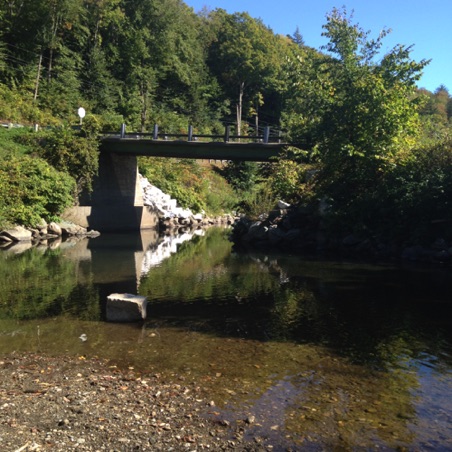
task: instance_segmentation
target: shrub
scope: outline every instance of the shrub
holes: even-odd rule
[[[43,218],[48,221],[54,220],[68,207],[73,204],[73,194],[75,186],[75,180],[66,173],[58,171],[42,159],[34,157],[24,156],[20,157],[10,157],[0,161],[0,190],[2,194],[0,201],[0,223],[4,226],[10,224],[20,224],[28,226],[35,226]]]
[[[238,210],[253,220],[258,219],[262,215],[267,213],[275,208],[275,198],[273,192],[268,184],[259,184],[261,185],[256,185],[252,191],[242,193],[242,201],[237,206]]]
[[[452,222],[452,140],[437,143],[428,147],[413,149],[408,161],[403,164],[397,166],[391,174],[386,186],[388,203],[392,207],[399,229],[409,231],[413,239],[431,240],[440,236],[446,239],[452,240],[452,232],[450,226]]]
[[[87,121],[83,128],[81,133],[68,127],[62,127],[49,130],[36,135],[36,150],[37,154],[48,162],[52,166],[71,175],[77,182],[77,195],[83,190],[91,191],[93,179],[98,174],[99,155],[98,151],[99,143],[97,135],[98,127],[97,121],[94,119],[91,121]]]

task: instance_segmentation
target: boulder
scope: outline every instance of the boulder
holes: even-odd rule
[[[51,222],[48,226],[48,232],[49,234],[53,234],[59,236],[63,235],[62,234],[62,231],[60,226],[56,223],[55,222]]]
[[[432,253],[432,259],[434,262],[443,263],[449,263],[451,260],[451,256],[447,250],[440,250]]]
[[[91,230],[86,233],[86,237],[91,238],[95,238],[99,236],[100,236],[100,232],[96,230]]]
[[[39,239],[40,235],[40,231],[37,229],[33,228],[29,228],[27,229],[31,232],[32,236],[32,239]]]
[[[106,312],[106,320],[113,322],[133,322],[142,320],[146,318],[147,302],[147,298],[144,296],[135,295],[126,293],[116,293],[110,295],[107,297]]]
[[[268,227],[261,222],[257,221],[251,225],[246,236],[246,240],[250,241],[255,240],[262,240],[266,239],[268,230]]]
[[[87,229],[83,227],[70,222],[60,222],[59,225],[61,229],[63,235],[66,236],[86,235],[87,231]]]
[[[342,242],[342,246],[343,245],[347,247],[354,247],[360,244],[363,240],[353,234],[350,234],[343,238]]]
[[[32,232],[21,226],[17,226],[10,229],[4,230],[0,232],[0,240],[17,242],[28,241],[32,241]]]
[[[278,209],[285,210],[291,207],[292,206],[288,203],[281,200],[277,202]]]
[[[37,225],[34,227],[40,231],[46,230],[47,231],[48,226],[47,222],[43,219],[41,218]]]
[[[294,228],[295,229],[290,229],[286,234],[284,238],[287,241],[292,241],[297,240],[301,237],[301,233],[302,233],[300,229]]]

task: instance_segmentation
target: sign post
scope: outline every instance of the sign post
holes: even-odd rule
[[[78,110],[78,114],[80,118],[80,127],[82,124],[83,118],[85,117],[86,113],[85,109],[82,107],[81,106]]]

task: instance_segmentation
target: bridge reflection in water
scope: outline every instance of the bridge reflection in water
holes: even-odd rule
[[[78,277],[82,284],[84,278],[94,283],[99,289],[102,299],[106,299],[107,295],[114,292],[125,293],[138,293],[141,278],[149,273],[151,268],[159,266],[163,261],[178,251],[178,246],[184,242],[191,240],[195,235],[204,235],[204,230],[200,229],[179,234],[169,235],[160,235],[156,230],[143,230],[137,233],[109,234],[103,234],[92,240],[85,239],[70,243],[63,242],[61,246],[64,251],[65,258],[77,264]]]

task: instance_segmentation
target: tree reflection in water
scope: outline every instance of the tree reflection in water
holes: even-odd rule
[[[354,449],[375,447],[433,449],[452,447],[452,407],[448,397],[452,388],[450,279],[448,269],[411,268],[326,261],[284,255],[238,254],[233,252],[225,230],[212,229],[187,241],[174,241],[171,246],[157,235],[114,235],[42,251],[31,249],[20,254],[0,253],[0,276],[3,282],[0,298],[0,319],[0,353],[18,350],[93,355],[109,358],[119,365],[181,377],[203,387],[216,404],[207,416],[227,418],[239,425],[246,419],[256,419],[246,431],[273,446],[316,450],[320,447]],[[102,322],[103,301],[110,292],[130,292],[148,296],[148,318],[144,324],[123,325]],[[159,242],[171,251],[168,258],[157,259]],[[80,341],[81,334],[86,334],[87,341]]]

